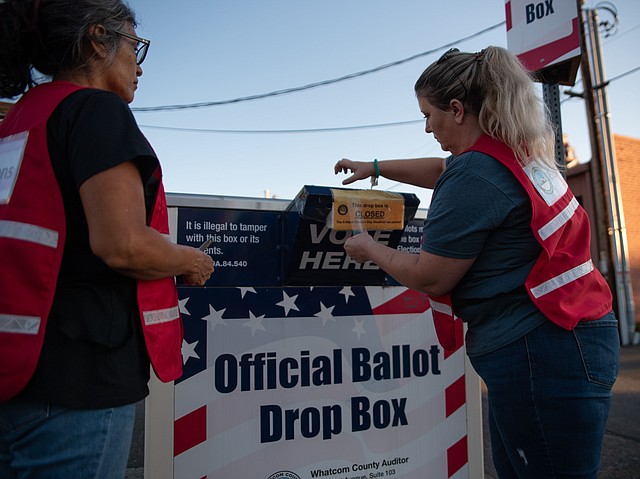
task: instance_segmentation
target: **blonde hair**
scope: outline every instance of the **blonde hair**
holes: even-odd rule
[[[465,53],[452,49],[425,70],[415,84],[415,92],[418,97],[424,97],[433,105],[443,110],[447,109],[451,100],[455,98],[462,102],[466,110],[478,117],[480,128],[487,135],[509,146],[523,166],[535,160],[539,161],[552,168],[557,168],[555,160],[555,134],[546,107],[537,93],[532,75],[523,67],[515,55],[501,47],[490,46],[478,53]]]

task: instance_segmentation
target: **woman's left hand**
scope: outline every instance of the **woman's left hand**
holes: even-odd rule
[[[362,232],[351,237],[345,242],[344,247],[345,251],[351,258],[360,263],[364,263],[370,259],[370,247],[375,244],[374,239],[366,232]]]

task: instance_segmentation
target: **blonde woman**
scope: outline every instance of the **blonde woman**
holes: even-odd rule
[[[378,175],[405,183],[434,189],[420,254],[403,253],[376,242],[366,233],[348,239],[344,250],[357,261],[373,261],[407,287],[427,293],[431,300],[436,331],[443,348],[457,348],[451,327],[454,315],[467,322],[466,353],[488,388],[489,420],[494,464],[500,478],[596,478],[613,385],[618,371],[619,339],[610,290],[590,259],[588,220],[554,163],[554,133],[532,79],[513,54],[500,47],[489,47],[477,53],[464,53],[452,48],[425,70],[414,86],[419,106],[426,120],[426,133],[432,133],[449,157],[361,162],[344,159],[335,164],[335,173],[352,172],[343,184]]]

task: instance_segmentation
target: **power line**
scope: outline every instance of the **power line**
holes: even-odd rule
[[[610,83],[628,75],[636,72],[640,70],[640,66],[638,66],[633,69],[616,76],[608,80],[609,84]]]
[[[457,44],[474,38],[497,28],[507,23],[503,21],[494,25],[451,43],[446,44],[434,49],[413,55],[409,57],[370,69],[346,75],[337,78],[316,82],[301,86],[283,89],[261,94],[251,95],[228,100],[215,101],[187,104],[165,105],[150,107],[137,107],[131,108],[132,111],[139,112],[150,112],[169,111],[210,107],[250,101],[288,94],[294,93],[332,84],[370,74],[374,73],[409,62],[421,57],[429,55]]]
[[[343,131],[363,129],[368,129],[399,126],[423,122],[424,118],[417,120],[412,120],[375,124],[353,126],[320,128],[300,129],[264,130],[244,130],[222,129],[206,129],[190,128],[172,127],[148,125],[139,125],[140,127],[145,128],[157,129],[175,131],[199,133],[250,134],[280,134],[317,133]]]
[[[410,120],[373,124],[336,127],[301,129],[263,130],[235,129],[215,129],[174,127],[140,124],[140,128],[146,128],[173,131],[199,133],[238,134],[286,134],[317,133],[334,132],[365,129],[392,127],[418,123],[423,122],[424,119]],[[636,72],[640,70],[639,66],[610,79],[607,83],[610,83]],[[564,99],[559,103],[563,103],[573,98],[583,98],[583,94],[574,92],[568,90],[563,92],[570,97]]]
[[[599,87],[606,86],[613,82],[638,71],[640,71],[640,66],[634,68],[609,79],[602,85],[597,85],[593,88]],[[570,100],[574,98],[579,98],[584,99],[584,93],[573,92],[570,88],[563,93],[569,97],[563,99],[560,103],[563,103]]]

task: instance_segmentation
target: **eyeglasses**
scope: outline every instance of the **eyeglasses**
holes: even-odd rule
[[[436,64],[439,65],[447,61],[450,57],[452,53],[456,53],[460,51],[459,49],[454,47],[448,50],[437,60]],[[467,90],[464,84],[461,80],[459,76],[459,72],[454,71],[454,75],[462,87],[464,92],[464,96],[462,100],[464,100],[467,96]]]
[[[116,30],[113,30],[113,32],[119,35],[137,42],[135,49],[136,59],[136,64],[141,65],[146,57],[150,44],[150,40],[145,39],[128,33]]]

